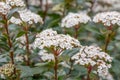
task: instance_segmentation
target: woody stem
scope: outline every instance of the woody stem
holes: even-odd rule
[[[27,60],[26,64],[29,66],[30,64],[30,54],[29,45],[28,32],[28,27],[24,27],[25,32],[26,44],[26,48]]]
[[[4,25],[6,32],[8,40],[8,44],[10,48],[11,49],[12,48],[12,44],[9,33],[8,26],[8,21],[6,16],[3,16],[3,17],[5,21],[5,25]],[[12,64],[14,64],[14,55],[13,51],[14,50],[10,50],[10,56]]]

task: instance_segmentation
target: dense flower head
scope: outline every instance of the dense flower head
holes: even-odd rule
[[[90,17],[85,13],[81,12],[82,13],[70,13],[65,17],[63,18],[61,23],[61,27],[65,27],[68,28],[73,27],[80,24],[80,23],[84,23],[84,24],[88,22],[89,21],[91,21]]]
[[[13,18],[10,19],[10,23],[11,22],[15,24],[19,24],[26,23],[30,24],[30,25],[34,23],[39,23],[37,22],[42,23],[43,23],[42,18],[38,15],[30,11],[31,10],[23,9],[25,10],[18,11],[20,18],[11,17]]]
[[[0,67],[0,74],[2,74],[6,76],[8,76],[12,75],[12,74],[14,71],[14,65],[10,63],[6,64]]]
[[[44,61],[54,61],[54,56],[51,52],[50,54],[47,50],[39,50],[41,51],[37,54],[40,55],[41,60]]]
[[[96,70],[99,75],[100,76],[107,75],[108,74],[108,70],[111,66],[111,64],[110,64],[112,61],[112,57],[111,57],[106,53],[102,51],[99,47],[93,46],[84,46],[82,47],[81,47],[79,52],[72,57],[71,59],[75,61],[75,64],[79,64],[85,66],[89,66],[89,65],[93,67],[93,68],[97,66],[97,70]]]
[[[0,14],[4,15],[8,14],[9,10],[10,11],[11,8],[12,7],[3,2],[0,2]]]
[[[120,13],[115,11],[111,11],[113,12],[106,12],[98,13],[98,14],[94,16],[93,21],[96,23],[102,23],[106,26],[111,26],[112,24],[112,26],[116,24],[120,26]]]
[[[26,5],[25,4],[23,0],[6,0],[6,3],[11,6],[14,7],[14,6],[18,7],[22,7]]]
[[[59,48],[60,49],[70,49],[74,47],[78,47],[81,46],[78,40],[69,36],[70,35],[57,34],[57,32],[51,29],[46,29],[48,30],[45,30],[40,33],[36,35],[36,38],[34,43],[34,47],[37,47],[41,49],[46,48],[54,47],[55,49]]]

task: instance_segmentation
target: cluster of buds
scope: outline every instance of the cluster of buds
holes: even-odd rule
[[[0,67],[0,74],[2,74],[9,77],[10,76],[13,74],[15,66],[13,64],[9,63],[7,64],[6,64]]]
[[[85,67],[95,69],[95,71],[100,75],[98,76],[102,76],[102,78],[104,74],[104,76],[108,74],[108,70],[111,66],[111,64],[110,64],[112,61],[112,57],[111,57],[106,53],[102,51],[99,47],[93,46],[84,46],[82,47],[81,47],[79,52],[72,57],[71,59],[75,61],[75,64],[79,64],[85,66]]]
[[[84,23],[85,24],[90,21],[91,21],[91,18],[85,13],[81,12],[79,13],[70,13],[65,17],[62,19],[61,26],[62,27],[70,28],[80,24],[80,23]]]
[[[77,39],[70,37],[72,36],[61,34],[57,34],[57,32],[51,29],[48,29],[41,32],[41,33],[36,35],[36,38],[34,43],[34,47],[37,47],[41,49],[48,48],[49,48],[53,47],[55,50],[60,49],[64,50],[65,49],[71,49],[75,47],[80,47],[81,46],[79,41]]]
[[[24,7],[25,5],[23,0],[2,0],[4,1],[0,1],[0,14],[3,15],[7,15],[13,7]]]

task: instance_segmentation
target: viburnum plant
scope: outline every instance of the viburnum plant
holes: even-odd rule
[[[103,0],[99,1],[93,0],[87,0],[83,1],[75,0],[64,0],[64,2],[55,0],[54,1],[50,0],[0,0],[0,80],[119,80],[120,78],[118,75],[120,74],[119,71],[120,66],[119,65],[119,50],[120,48],[117,43],[119,42],[119,33],[120,19],[120,15],[119,11],[109,11],[101,12],[96,14],[94,11],[94,6],[99,3],[105,5],[106,2]],[[106,0],[108,5],[108,3],[112,5],[108,0]],[[57,4],[54,6],[52,5]],[[77,5],[80,4],[81,6]],[[82,4],[85,3],[85,5]]]

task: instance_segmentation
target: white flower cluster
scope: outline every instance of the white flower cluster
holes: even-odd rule
[[[13,6],[20,7],[26,6],[25,5],[23,1],[24,0],[4,0],[6,1],[2,0],[4,1],[0,1],[0,14],[5,15],[7,15],[10,10],[11,10]]]
[[[6,3],[11,6],[14,7],[14,6],[19,7],[24,7],[25,5],[24,1],[22,0],[6,0]]]
[[[0,14],[4,15],[8,14],[9,10],[10,11],[11,8],[12,7],[3,2],[0,2]]]
[[[16,24],[20,25],[21,23],[22,25],[22,21],[20,19],[13,17],[11,17],[10,22]]]
[[[54,61],[54,55],[51,53],[49,53],[45,50],[40,50],[40,52],[38,53],[40,56],[42,61]]]
[[[93,21],[96,23],[102,23],[106,26],[116,25],[114,24],[116,24],[120,26],[120,13],[115,11],[111,11],[113,12],[106,12],[98,13],[98,14],[94,16]]]
[[[15,66],[13,64],[9,63],[7,64],[6,64],[0,67],[0,74],[3,74],[5,76],[11,76],[14,70]]]
[[[108,73],[108,74],[100,79],[101,80],[105,79],[106,80],[114,80],[113,76],[111,75],[113,74]]]
[[[41,32],[41,33],[36,35],[36,38],[34,43],[34,47],[38,47],[38,48],[42,49],[46,47],[48,48],[53,47],[56,49],[58,48],[63,49],[72,49],[70,48],[81,46],[78,40],[69,36],[70,35],[57,34],[57,32],[52,30],[53,29],[48,29]]]
[[[91,18],[85,13],[82,12],[78,13],[69,13],[66,17],[62,19],[61,26],[61,27],[65,27],[68,28],[73,27],[80,24],[80,23],[84,23],[84,24],[88,22],[89,21],[91,21]]]
[[[71,59],[75,61],[75,64],[81,64],[79,65],[89,66],[89,65],[93,67],[97,67],[97,70],[96,70],[99,75],[99,76],[103,76],[104,74],[104,76],[108,74],[108,70],[111,66],[111,64],[110,64],[112,61],[112,57],[110,57],[107,53],[103,52],[102,52],[100,48],[95,46],[84,46],[82,47],[81,47],[79,52],[72,57]]]
[[[10,23],[11,22],[15,24],[22,24],[24,22],[30,24],[30,25],[34,23],[39,23],[37,22],[42,23],[43,23],[42,18],[38,15],[34,13],[29,10],[25,9],[25,10],[18,11],[20,18],[11,17],[13,18],[10,19]]]

